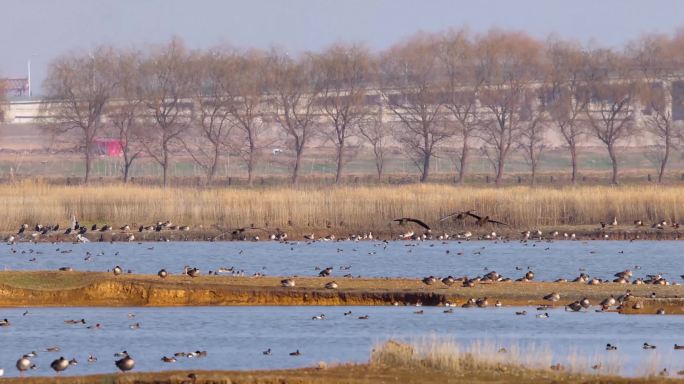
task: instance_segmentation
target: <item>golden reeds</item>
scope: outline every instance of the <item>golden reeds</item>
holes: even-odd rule
[[[146,224],[159,220],[170,220],[178,224],[231,227],[268,224],[272,228],[289,226],[316,229],[332,227],[334,231],[360,231],[387,230],[391,218],[407,216],[420,218],[437,227],[458,225],[450,222],[439,224],[438,219],[443,215],[458,210],[473,209],[509,223],[516,228],[524,228],[597,225],[599,221],[612,221],[613,216],[626,225],[631,225],[633,220],[643,220],[646,225],[659,220],[679,219],[679,209],[684,209],[684,189],[672,186],[597,186],[556,188],[544,187],[533,188],[520,186],[499,188],[426,185],[300,188],[211,189],[128,186],[54,186],[38,183],[20,183],[0,186],[1,231],[15,230],[20,223],[66,224],[73,213],[83,223],[108,223],[115,226],[126,224]]]

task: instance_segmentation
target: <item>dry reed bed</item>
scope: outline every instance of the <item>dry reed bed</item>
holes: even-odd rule
[[[82,223],[108,223],[113,225],[149,223],[158,220],[171,220],[176,223],[208,227],[214,225],[230,228],[252,224],[259,226],[286,227],[290,220],[298,228],[325,228],[328,221],[336,230],[387,230],[390,219],[402,216],[419,217],[435,225],[440,216],[457,210],[475,209],[511,223],[516,228],[593,225],[616,216],[626,225],[637,219],[649,221],[678,219],[684,206],[684,194],[682,188],[671,186],[605,186],[548,188],[514,187],[492,188],[433,185],[303,188],[208,189],[128,186],[53,186],[37,183],[19,183],[0,186],[0,208],[4,213],[0,222],[0,230],[13,231],[22,223],[66,223],[73,212]]]

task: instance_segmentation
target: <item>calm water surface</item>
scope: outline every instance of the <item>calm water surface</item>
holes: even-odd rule
[[[638,374],[643,364],[651,359],[658,359],[658,370],[665,367],[674,372],[684,369],[684,351],[674,351],[673,343],[684,344],[684,316],[646,316],[633,317],[609,313],[571,313],[553,309],[547,319],[536,318],[534,308],[527,308],[528,316],[517,316],[513,313],[521,308],[457,309],[451,314],[443,314],[444,308],[424,307],[424,315],[413,314],[415,307],[185,307],[180,308],[30,308],[28,314],[23,316],[24,309],[0,309],[0,317],[7,317],[13,325],[0,328],[0,368],[5,368],[5,375],[16,375],[15,362],[21,354],[35,350],[40,355],[33,360],[39,367],[29,375],[53,374],[49,367],[50,362],[60,356],[77,359],[80,364],[69,368],[68,374],[81,374],[115,372],[113,353],[126,349],[136,360],[136,370],[147,371],[166,369],[261,369],[311,366],[320,361],[333,362],[366,361],[374,345],[390,338],[413,340],[424,338],[451,339],[467,345],[475,340],[488,341],[504,347],[512,346],[547,348],[554,354],[553,362],[563,362],[568,353],[573,352],[597,362],[619,354],[624,374]],[[177,363],[161,363],[160,358],[181,351],[189,351],[206,350],[209,356],[202,358],[180,358]],[[86,325],[68,325],[63,320],[86,318]],[[656,345],[657,350],[642,350],[641,345],[645,342]],[[605,351],[606,342],[618,345],[618,351]],[[59,346],[62,350],[57,353],[43,352],[49,346]],[[86,329],[87,325],[97,322],[104,326],[99,330]],[[315,321],[310,318],[321,313],[326,314],[327,320]],[[86,363],[89,353],[99,358],[96,363]],[[295,349],[300,349],[301,357],[288,356]],[[128,327],[135,322],[140,322],[141,328],[134,330]],[[266,348],[272,348],[272,356],[261,355]],[[369,315],[369,320],[358,320],[359,315]],[[353,311],[351,316],[343,316],[344,311]],[[129,313],[135,314],[135,318],[128,318]]]
[[[119,265],[136,273],[155,273],[162,268],[179,273],[185,265],[195,266],[205,272],[223,267],[234,267],[248,275],[258,272],[268,275],[317,275],[316,267],[335,266],[335,275],[349,274],[370,277],[405,277],[482,275],[486,268],[510,277],[520,277],[528,267],[534,270],[539,280],[576,277],[581,267],[593,277],[611,278],[614,273],[628,268],[633,269],[636,277],[662,272],[668,280],[681,282],[680,275],[684,275],[684,241],[606,241],[507,242],[470,241],[466,242],[388,242],[319,242],[308,244],[303,242],[287,244],[272,242],[184,242],[153,243],[21,244],[0,247],[0,268],[15,270],[55,269],[69,265],[77,270],[103,271]],[[340,270],[340,266],[348,266],[349,270]],[[85,261],[88,251],[92,256]]]

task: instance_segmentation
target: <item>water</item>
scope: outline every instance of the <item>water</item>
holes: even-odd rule
[[[582,267],[591,277],[612,278],[614,273],[628,268],[634,270],[635,278],[661,272],[668,280],[681,282],[680,275],[684,274],[681,249],[682,241],[594,241],[519,242],[451,241],[444,243],[435,241],[421,242],[320,242],[309,244],[302,242],[288,244],[269,242],[199,242],[139,243],[37,244],[24,243],[0,247],[0,268],[15,270],[53,270],[66,266],[85,271],[104,271],[119,265],[136,273],[156,273],[161,267],[175,273],[182,271],[184,265],[196,266],[204,272],[232,266],[248,275],[258,272],[268,275],[317,275],[316,267],[335,266],[334,275],[352,274],[367,277],[405,277],[483,275],[486,268],[514,278],[521,277],[528,267],[535,271],[536,279],[545,280],[576,277]],[[88,251],[92,254],[89,261],[84,260]],[[340,270],[339,266],[350,266],[349,270]],[[72,253],[61,253],[69,249]]]
[[[421,339],[454,340],[466,345],[476,340],[492,342],[507,348],[513,346],[547,348],[554,354],[553,362],[563,362],[568,353],[573,351],[593,362],[619,354],[623,369],[622,374],[640,374],[639,368],[652,357],[658,357],[657,369],[667,367],[672,373],[684,368],[684,351],[674,351],[673,343],[684,343],[681,330],[684,325],[684,317],[643,315],[637,318],[610,313],[570,313],[559,310],[550,311],[550,318],[540,319],[533,316],[539,312],[527,307],[528,316],[517,316],[513,313],[523,308],[455,309],[453,314],[443,314],[444,308],[424,307],[424,315],[414,314],[416,307],[182,307],[178,308],[30,308],[27,316],[22,316],[24,309],[1,309],[0,316],[10,319],[12,326],[0,328],[0,365],[7,375],[18,375],[14,365],[20,355],[35,350],[40,355],[32,360],[39,366],[28,375],[53,375],[48,364],[60,356],[77,359],[80,365],[70,367],[66,373],[74,375],[115,372],[113,353],[126,350],[136,359],[136,371],[153,371],[165,369],[224,369],[235,370],[285,368],[312,366],[319,362],[366,362],[374,345],[390,338],[416,341]],[[160,357],[182,351],[188,352],[205,349],[209,356],[202,358],[180,358],[177,363],[162,363]],[[63,320],[85,318],[88,324],[101,323],[104,327],[99,330],[85,329],[86,325],[67,325]],[[656,345],[657,350],[642,350],[641,345],[645,342]],[[43,352],[49,346],[59,346],[62,351],[55,353]],[[313,321],[311,317],[321,313],[326,314],[327,320]],[[605,351],[605,343],[617,345],[618,351]],[[87,363],[88,353],[98,357],[97,363]],[[133,330],[128,327],[135,322],[140,322],[141,328]],[[294,357],[288,354],[299,349],[302,356]],[[272,356],[261,355],[268,348],[272,349]],[[359,320],[358,316],[368,314],[369,320]],[[353,311],[352,316],[343,316],[344,311]],[[135,318],[129,319],[128,313],[135,313]]]

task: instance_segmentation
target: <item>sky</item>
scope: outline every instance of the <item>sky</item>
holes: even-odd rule
[[[319,50],[336,41],[363,43],[374,49],[383,49],[419,31],[436,32],[454,28],[466,27],[476,34],[495,27],[526,32],[543,40],[552,34],[586,43],[617,47],[645,33],[672,33],[684,26],[684,1],[678,0],[358,0],[80,0],[0,0],[0,77],[26,77],[27,61],[31,59],[34,94],[39,94],[49,61],[61,54],[72,52],[85,52],[102,43],[125,47],[164,43],[174,36],[181,37],[190,48],[204,48],[225,44],[241,47],[267,48],[277,46],[292,52]]]

